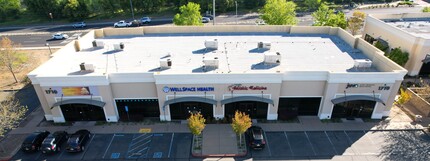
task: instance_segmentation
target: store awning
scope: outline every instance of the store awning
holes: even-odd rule
[[[385,107],[385,103],[380,99],[375,97],[362,95],[349,95],[351,96],[346,96],[333,99],[331,101],[333,104],[337,104],[350,101],[361,100],[365,100],[379,102],[383,104]]]
[[[430,61],[430,55],[426,55],[425,59],[422,60],[423,63],[429,63]]]
[[[167,106],[171,104],[185,102],[199,102],[206,103],[214,105],[218,104],[217,103],[217,101],[209,98],[199,97],[180,97],[178,98],[177,98],[165,101],[163,107]]]
[[[101,107],[105,107],[103,106],[107,103],[101,101],[88,99],[66,99],[68,100],[63,100],[55,103],[51,106],[54,107],[67,104],[87,104],[96,106]]]
[[[235,102],[246,101],[254,101],[266,103],[274,105],[272,104],[274,104],[273,100],[266,98],[255,96],[236,96],[238,97],[234,97],[222,100],[221,103],[222,105],[231,103]]]

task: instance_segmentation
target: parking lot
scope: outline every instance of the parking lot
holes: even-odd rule
[[[298,132],[265,132],[266,142],[266,147],[262,150],[250,150],[247,157],[257,159],[330,159],[337,155],[364,156],[376,156],[382,160],[384,158],[392,160],[427,160],[430,156],[430,138],[421,131],[302,131]]]
[[[430,137],[418,130],[412,130],[410,131],[327,131],[265,132],[266,146],[263,150],[249,150],[245,157],[236,158],[236,160],[241,160],[251,158],[258,160],[261,159],[269,160],[290,159],[330,159],[336,156],[370,156],[384,160],[427,160],[430,156]],[[151,159],[200,160],[202,158],[195,158],[191,156],[191,144],[192,134],[188,133],[137,133],[135,134],[93,134],[84,152],[78,153],[69,153],[64,151],[54,154],[43,154],[39,152],[31,153],[24,153],[19,150],[12,160],[116,160],[147,160]],[[61,148],[65,150],[65,145]]]
[[[138,133],[134,134],[93,134],[84,152],[76,153],[69,153],[62,150],[61,152],[54,154],[43,154],[39,152],[31,153],[25,153],[19,150],[17,153],[11,160],[92,160],[99,160],[122,159],[132,159],[136,160],[150,158],[159,158],[166,159],[164,158],[187,159],[191,157],[191,144],[192,134],[188,133]],[[61,149],[65,149],[65,145],[63,145]]]

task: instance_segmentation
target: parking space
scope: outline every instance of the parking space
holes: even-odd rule
[[[66,145],[62,145],[62,151],[58,153],[48,154],[42,154],[41,152],[27,153],[20,151],[19,150],[11,160],[20,160],[24,161],[29,160],[110,160],[123,159],[127,160],[164,158],[189,159],[191,155],[191,146],[192,134],[188,133],[137,133],[135,134],[93,134],[90,141],[88,143],[84,152],[74,153],[69,153],[64,150]]]
[[[415,130],[409,131],[309,131],[287,132],[265,132],[266,148],[259,150],[250,150],[247,157],[258,158],[272,158],[276,159],[283,158],[287,159],[308,158],[315,158],[326,159],[338,155],[369,156],[373,156],[383,158],[388,158],[393,157],[397,159],[414,158],[420,157],[421,158],[430,158],[430,149],[420,147],[428,147],[430,139],[430,137],[424,134],[423,131]],[[416,151],[420,151],[419,155],[407,157],[404,155],[399,155],[395,153],[412,153]],[[409,148],[399,147],[399,143],[403,145]],[[397,150],[399,149],[402,149],[406,151]],[[412,144],[407,142],[415,142]]]

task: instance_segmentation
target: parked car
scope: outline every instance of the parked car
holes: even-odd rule
[[[210,19],[211,20],[213,20],[213,15],[209,14],[204,14],[203,17],[206,17]]]
[[[76,131],[74,134],[73,133],[70,137],[67,142],[67,145],[66,150],[69,152],[80,152],[85,150],[86,143],[87,143],[91,136],[91,133],[87,130],[84,129]]]
[[[42,131],[44,132],[35,132],[30,135],[26,138],[22,144],[21,149],[25,152],[29,152],[36,151],[40,150],[43,140],[51,133],[47,131]]]
[[[123,20],[120,21],[115,23],[114,22],[114,26],[115,28],[120,27],[128,27],[132,24]]]
[[[57,33],[53,35],[52,38],[53,39],[59,40],[62,39],[66,39],[70,37],[66,34],[61,33]]]
[[[53,133],[48,135],[48,137],[47,137],[43,140],[41,148],[42,152],[42,153],[46,153],[57,152],[61,151],[61,147],[63,143],[67,141],[68,137],[68,133],[64,131],[57,131]]]
[[[149,17],[142,17],[140,20],[141,24],[151,23],[151,18]]]
[[[130,23],[129,27],[139,27],[141,25],[140,22],[141,21],[135,20],[128,22]]]
[[[86,27],[86,26],[85,22],[78,22],[74,24],[71,26],[74,28],[82,28]]]
[[[210,22],[210,18],[206,17],[202,17],[202,23],[206,23]]]
[[[249,128],[246,133],[249,139],[249,144],[252,149],[263,149],[265,146],[266,142],[263,134],[264,132],[262,128],[257,126],[253,126]]]
[[[255,24],[258,25],[266,25],[265,21],[263,20],[257,20]]]

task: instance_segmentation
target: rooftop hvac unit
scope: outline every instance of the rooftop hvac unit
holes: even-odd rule
[[[258,44],[258,48],[261,49],[265,49],[270,50],[271,46],[271,42],[259,42]]]
[[[103,41],[99,41],[96,40],[92,41],[92,46],[95,47],[102,47],[103,49],[104,45],[104,42]]]
[[[217,39],[212,39],[214,40],[206,40],[205,43],[205,47],[208,49],[212,49],[217,50],[218,48],[218,43]]]
[[[264,56],[264,63],[273,64],[279,64],[281,60],[281,54],[278,52],[268,52],[270,53],[265,53]]]
[[[217,57],[213,57],[215,58],[207,58],[203,59],[203,62],[205,67],[209,67],[218,68],[219,64],[219,61]]]
[[[163,68],[171,68],[172,64],[172,63],[171,59],[160,59],[160,67]]]
[[[85,64],[84,62],[80,64],[80,67],[81,71],[94,71],[94,67],[93,64]]]
[[[122,43],[117,44],[113,44],[114,50],[123,50],[124,48],[124,43],[120,42]]]
[[[370,68],[372,65],[372,61],[369,59],[358,59],[354,60],[354,67],[359,68]]]

